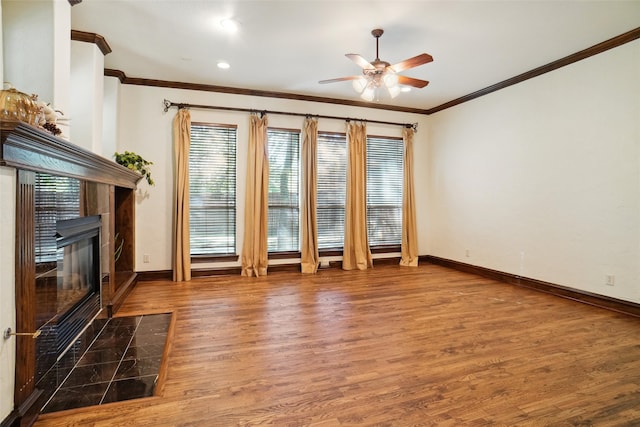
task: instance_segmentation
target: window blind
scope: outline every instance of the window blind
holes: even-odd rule
[[[343,248],[345,211],[347,154],[346,147],[346,134],[328,133],[318,132],[317,165],[318,170],[317,181],[317,210],[318,248],[326,250]]]
[[[270,128],[267,132],[268,140],[269,166],[268,211],[268,252],[296,252],[300,250],[299,237],[299,188],[300,152],[300,132],[296,131]]]
[[[403,187],[403,142],[401,138],[367,137],[367,214],[369,247],[392,245],[400,245],[402,237],[402,209]]]
[[[236,126],[191,123],[191,140],[189,158],[190,214],[190,243],[191,255],[228,255],[236,253]]]
[[[80,181],[74,178],[50,175],[42,173],[36,173],[35,178],[35,257],[36,263],[42,263],[55,262],[57,253],[56,230],[56,222],[80,217]]]

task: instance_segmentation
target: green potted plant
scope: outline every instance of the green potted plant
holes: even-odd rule
[[[114,152],[115,162],[132,170],[139,172],[145,178],[149,185],[153,186],[155,184],[151,176],[149,166],[153,164],[153,162],[148,161],[143,158],[139,155],[133,152],[126,151],[123,153]]]

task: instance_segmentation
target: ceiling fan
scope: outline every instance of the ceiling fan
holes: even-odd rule
[[[393,65],[385,61],[379,60],[379,39],[382,35],[384,31],[381,29],[375,29],[370,33],[376,38],[376,59],[370,63],[361,56],[357,54],[347,54],[345,55],[363,69],[361,76],[351,76],[319,81],[320,84],[331,83],[352,80],[354,88],[365,101],[372,101],[378,94],[379,87],[385,87],[393,99],[400,91],[399,85],[412,86],[412,87],[421,88],[425,87],[429,82],[425,80],[417,79],[396,74],[402,71],[422,65],[434,61],[431,55],[424,53],[405,60]]]

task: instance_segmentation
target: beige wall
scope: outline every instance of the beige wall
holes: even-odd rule
[[[171,240],[172,158],[171,123],[176,111],[162,112],[162,100],[262,109],[345,116],[405,122],[420,122],[415,141],[415,180],[420,254],[438,256],[640,303],[640,79],[640,40],[623,46],[537,78],[427,117],[369,109],[296,101],[125,85],[109,85],[111,118],[105,120],[105,127],[114,126],[101,150],[109,158],[111,149],[135,151],[154,162],[153,172],[157,185],[151,188],[142,180],[138,193],[136,228],[136,268],[139,272],[170,269]],[[0,243],[0,329],[15,328],[14,271],[15,170],[0,168]],[[238,212],[243,212],[248,114],[193,109],[193,121],[238,124]],[[14,340],[2,341],[0,345],[0,421],[13,410]],[[302,118],[271,115],[270,126],[300,129]],[[370,134],[400,136],[400,127],[369,125]],[[320,120],[320,130],[344,132],[343,121]],[[238,215],[238,242],[243,241],[242,214]],[[606,274],[616,276],[613,288],[604,284]],[[143,254],[149,254],[150,263],[143,263]]]
[[[70,5],[67,1],[50,0],[28,1],[2,0],[3,7],[4,67],[4,79],[21,91],[28,94],[39,94],[39,100],[50,103],[58,109],[69,115],[70,75],[70,32],[71,28]],[[69,135],[69,131],[63,123],[59,125],[65,135]]]
[[[406,123],[421,122],[414,143],[417,151],[426,151],[427,117],[397,112],[297,101],[159,88],[130,85],[123,85],[121,89],[120,114],[119,151],[134,151],[154,163],[151,171],[157,186],[149,188],[145,181],[139,185],[136,213],[136,270],[141,271],[166,270],[171,269],[172,160],[173,152],[171,136],[172,121],[176,113],[175,108],[164,114],[161,101],[166,98],[175,102],[282,111],[373,119]],[[237,192],[237,249],[240,254],[243,237],[243,218],[246,165],[246,147],[248,139],[248,113],[193,109],[191,113],[192,121],[231,124],[238,125]],[[279,115],[269,115],[269,126],[300,129],[305,118]],[[368,132],[374,135],[401,136],[402,127],[368,124]],[[345,132],[345,121],[319,119],[319,129],[325,131]],[[416,182],[426,183],[425,170],[417,167]],[[236,262],[197,266],[202,268],[240,265]],[[149,255],[150,263],[143,263],[143,254]],[[421,217],[427,216],[425,212],[417,212]],[[279,260],[279,262],[292,262],[289,260]]]
[[[150,188],[143,182],[139,190],[136,232],[136,267],[139,272],[170,269],[171,197],[171,123],[176,111],[162,112],[162,100],[284,111],[293,111],[420,123],[415,146],[416,165],[415,180],[420,255],[433,255],[631,301],[640,301],[640,211],[639,82],[636,76],[640,74],[639,45],[637,41],[428,117],[306,102],[126,85],[121,88],[118,150],[132,150],[153,161],[157,187]],[[243,211],[247,129],[247,113],[193,109],[193,121],[238,124],[238,213]],[[303,118],[271,115],[270,126],[299,128]],[[369,125],[369,133],[397,136],[401,128]],[[321,130],[344,131],[344,122],[321,119]],[[238,214],[238,242],[243,241],[242,214]],[[614,275],[614,286],[604,285],[606,275]],[[198,266],[205,267],[238,265],[235,263]],[[144,253],[149,255],[150,263],[142,263]]]
[[[640,41],[635,41],[539,77],[430,116],[429,182],[427,239],[420,252],[626,300],[640,302],[640,78]],[[605,284],[606,275],[615,275],[614,287]]]
[[[102,156],[108,158],[113,159],[113,154],[117,151],[118,129],[120,115],[118,109],[119,100],[120,96],[121,84],[118,78],[114,77],[104,77],[103,81],[104,93],[104,102],[102,110]]]
[[[15,331],[15,272],[14,268],[15,252],[15,197],[16,175],[15,170],[0,166],[0,198],[3,202],[0,211],[0,333],[10,327]],[[0,337],[0,421],[4,420],[13,410],[13,400],[15,356],[15,339],[5,340]],[[4,71],[3,40],[3,31],[0,31],[0,82],[3,82]],[[2,2],[0,2],[0,28],[2,28]]]
[[[15,306],[15,230],[16,170],[11,168],[0,167],[0,200],[2,200],[2,208],[0,208],[0,421],[7,417],[13,409],[13,396],[15,376],[14,372],[15,362],[15,337],[5,340],[1,336],[8,327],[16,331]]]
[[[73,134],[72,141],[86,149],[103,156],[102,145],[103,129],[104,79],[104,55],[94,43],[71,41],[71,80],[70,107],[69,112],[73,119]]]

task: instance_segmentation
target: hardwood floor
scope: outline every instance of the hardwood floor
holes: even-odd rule
[[[426,263],[418,268],[384,266],[366,271],[321,270],[316,276],[283,271],[260,279],[228,276],[195,279],[190,283],[141,282],[127,298],[118,316],[174,311],[175,321],[162,396],[45,415],[36,422],[37,427],[54,426],[392,426],[640,426],[640,319]]]

